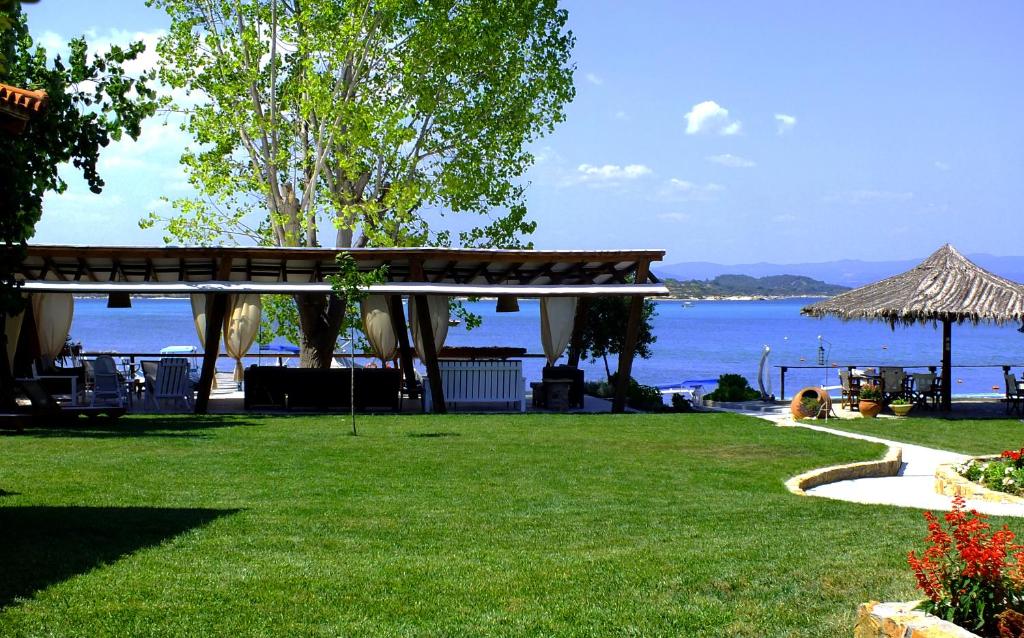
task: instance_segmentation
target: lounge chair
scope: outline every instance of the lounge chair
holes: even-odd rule
[[[91,369],[91,398],[90,405],[96,406],[97,401],[123,406],[126,398],[126,390],[113,358],[108,355],[101,355],[92,362]]]
[[[175,357],[161,358],[157,365],[151,383],[147,369],[150,362],[143,362],[147,385],[146,400],[158,411],[162,411],[168,401],[173,406],[183,405],[187,409],[192,409],[194,402],[194,385],[189,375],[190,365],[187,359]]]
[[[1013,410],[1019,414],[1021,413],[1022,401],[1024,401],[1024,389],[1021,388],[1020,383],[1012,373],[1005,373],[1004,377],[1006,389],[1006,412],[1009,413]]]

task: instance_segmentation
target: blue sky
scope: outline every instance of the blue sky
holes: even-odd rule
[[[541,248],[665,248],[666,262],[711,261],[723,263],[824,261],[842,258],[876,260],[923,257],[948,240],[965,253],[1022,254],[1020,226],[1024,215],[1024,83],[1020,82],[1024,2],[961,2],[621,2],[580,0],[565,3],[576,39],[577,98],[567,109],[567,121],[533,147],[539,161],[527,174],[529,211],[540,225],[533,241]],[[136,222],[164,196],[189,192],[176,159],[187,140],[177,130],[151,121],[140,142],[108,147],[100,169],[108,185],[103,195],[93,196],[77,179],[65,196],[48,196],[35,242],[161,244],[161,232],[139,230]],[[45,0],[26,9],[34,36],[52,45],[84,32],[96,43],[142,38],[153,43],[168,21],[138,0],[85,3]]]

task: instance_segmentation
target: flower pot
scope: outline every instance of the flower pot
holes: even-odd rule
[[[865,400],[859,400],[858,408],[861,414],[865,418],[875,418],[881,411],[883,407],[881,402]]]
[[[825,390],[819,387],[806,387],[797,392],[791,402],[790,406],[793,417],[797,419],[812,418],[824,418],[828,413],[831,407],[831,399]],[[808,413],[803,408],[802,401],[807,398],[812,398],[818,401],[819,407],[816,413]]]
[[[904,417],[908,415],[908,414],[914,406],[908,403],[909,404],[894,404],[890,405],[890,407],[896,416]]]

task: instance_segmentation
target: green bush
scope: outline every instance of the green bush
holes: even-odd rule
[[[759,392],[750,387],[749,381],[741,375],[729,373],[731,374],[722,374],[719,378],[717,388],[712,392],[706,395],[707,400],[728,402],[731,401],[741,401],[756,400],[762,398]]]
[[[801,401],[800,405],[802,413],[809,417],[817,417],[821,410],[821,402],[816,397],[810,396],[805,396]]]

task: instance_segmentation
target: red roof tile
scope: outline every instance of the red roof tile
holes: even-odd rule
[[[35,91],[24,89],[1,83],[0,84],[0,103],[9,108],[13,107],[26,112],[26,115],[40,111],[45,105],[48,98],[46,92],[41,90]]]

